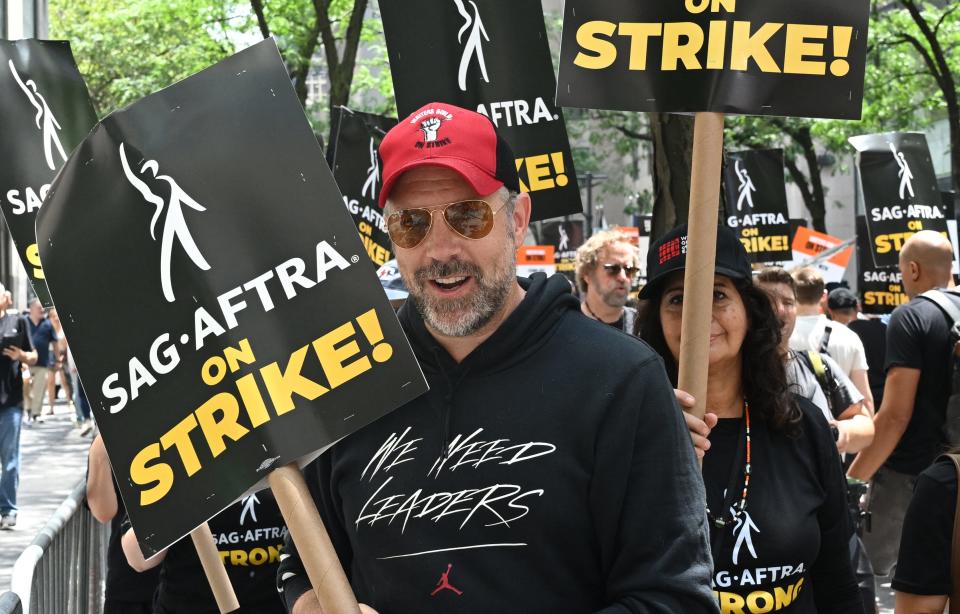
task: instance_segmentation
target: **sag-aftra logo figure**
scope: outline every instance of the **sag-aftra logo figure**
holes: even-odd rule
[[[161,241],[161,283],[164,296],[169,303],[175,301],[171,278],[171,262],[174,240],[178,240],[186,253],[197,267],[205,271],[211,268],[199,250],[186,224],[181,205],[185,205],[201,213],[207,209],[195,201],[169,175],[160,175],[158,164],[155,160],[148,160],[143,163],[139,175],[133,172],[126,155],[123,143],[120,143],[119,150],[122,166],[127,179],[142,195],[145,200],[155,206],[156,210],[151,220],[150,229],[151,237],[156,240],[155,229],[161,215],[166,208]],[[170,190],[169,202],[165,203],[162,198],[156,195],[142,178],[151,179],[147,171],[152,175],[152,179],[167,182]]]
[[[67,156],[61,143],[58,132],[62,129],[43,96],[39,92],[36,83],[31,79],[24,82],[15,67],[12,60],[8,60],[9,67],[14,79],[32,106],[36,109],[35,124],[42,134],[46,162],[50,170],[56,170],[57,164],[54,158],[54,150],[59,154],[61,163],[67,160]]]

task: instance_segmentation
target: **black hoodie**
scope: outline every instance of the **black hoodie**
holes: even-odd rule
[[[711,570],[703,485],[687,431],[660,359],[644,342],[583,316],[565,278],[539,275],[521,281],[527,296],[496,332],[458,364],[427,331],[420,316],[408,301],[399,316],[431,387],[429,392],[339,443],[307,469],[307,479],[358,600],[385,614],[460,613],[717,612],[710,586]],[[277,576],[289,607],[310,587],[291,541]]]

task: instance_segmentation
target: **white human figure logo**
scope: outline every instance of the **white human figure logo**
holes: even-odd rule
[[[745,544],[750,554],[757,560],[758,556],[752,541],[752,531],[759,533],[759,529],[753,521],[748,512],[744,511],[736,520],[736,525],[733,530],[736,539],[732,555],[732,560],[734,565],[738,565],[739,556],[741,547]],[[735,513],[734,507],[731,507],[731,513]]]
[[[741,167],[741,160],[735,160],[735,173],[739,180],[737,210],[741,211],[745,202],[749,210],[753,210],[754,206],[752,198],[752,192],[756,192],[756,188],[753,183],[746,168]]]
[[[912,199],[915,195],[912,185],[913,175],[903,153],[897,151],[895,145],[891,143],[889,147],[899,168],[898,176],[902,179],[899,188],[899,196],[902,201],[906,198],[905,193],[908,193]]]
[[[362,196],[366,197],[369,190],[369,198],[373,199],[377,199],[377,187],[379,180],[380,173],[379,160],[375,144],[374,139],[370,138],[369,148],[370,154],[370,166],[368,169],[368,176],[362,188]]]
[[[490,41],[479,14],[479,9],[473,0],[468,0],[473,9],[473,16],[468,12],[462,0],[453,0],[459,12],[464,20],[464,24],[458,33],[458,41],[464,45],[458,73],[458,84],[461,91],[467,92],[466,78],[468,69],[473,57],[477,58],[483,80],[486,84],[490,82],[485,63],[482,46],[483,40]],[[464,42],[464,34],[469,28],[470,32],[465,43]]]
[[[185,205],[200,212],[207,210],[189,196],[172,178],[166,175],[158,175],[158,162],[148,159],[141,168],[140,172],[144,177],[149,169],[154,178],[166,182],[170,187],[170,195],[168,203],[152,192],[145,182],[132,170],[126,156],[123,143],[121,143],[119,149],[123,169],[127,179],[143,196],[145,200],[157,207],[150,224],[151,237],[156,241],[156,225],[166,204],[166,215],[162,232],[161,247],[161,283],[164,295],[168,302],[175,302],[171,279],[171,262],[174,239],[178,240],[186,253],[197,267],[205,271],[211,268],[199,250],[187,227],[181,205]]]
[[[241,502],[242,506],[240,521],[242,527],[245,523],[248,513],[253,522],[257,522],[256,510],[255,506],[260,503],[255,493],[247,497],[243,498]]]
[[[561,224],[558,228],[559,232],[559,240],[558,251],[564,251],[568,249],[569,242],[569,238],[565,229]]]
[[[7,61],[13,77],[36,111],[35,123],[37,128],[41,131],[44,144],[44,152],[47,164],[50,170],[56,170],[57,166],[53,156],[55,148],[62,161],[66,161],[67,157],[59,138],[58,131],[62,129],[49,107],[45,99],[38,91],[36,83],[31,79],[24,83],[11,60]]]

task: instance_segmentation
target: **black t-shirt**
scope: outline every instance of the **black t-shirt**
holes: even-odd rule
[[[23,400],[23,383],[21,371],[21,363],[10,359],[4,355],[0,353],[0,408],[21,405]],[[0,349],[15,346],[26,352],[32,351],[33,347],[26,318],[15,315],[2,315],[0,319]]]
[[[735,522],[722,529],[710,526],[714,563],[714,591],[723,612],[780,612],[820,614],[862,611],[862,604],[851,566],[847,544],[852,533],[847,512],[845,482],[836,448],[820,410],[805,399],[794,397],[803,409],[802,431],[796,438],[768,429],[756,415],[751,415],[752,471],[745,513]],[[742,419],[723,419],[710,434],[711,447],[704,459],[703,472],[709,506],[717,517],[724,508],[724,492],[730,489],[725,518],[730,518],[729,507],[738,504],[743,486],[745,432]],[[738,476],[731,482],[733,471]]]
[[[919,595],[950,595],[952,587],[950,568],[953,531],[957,494],[957,473],[953,462],[944,460],[936,463],[918,476],[913,496],[905,516],[895,576],[892,584],[893,590]]]
[[[875,409],[879,409],[882,402],[885,379],[886,343],[887,325],[880,319],[871,318],[854,320],[846,326],[857,334],[863,343],[869,370],[868,375],[869,384],[874,400]]]
[[[151,603],[159,580],[159,568],[140,573],[130,567],[123,552],[121,541],[126,512],[116,480],[113,480],[118,506],[117,513],[111,521],[111,534],[109,539],[107,557],[107,576],[105,596],[108,601],[131,603]]]
[[[949,341],[949,331],[946,316],[937,305],[926,299],[918,297],[894,310],[887,332],[886,368],[903,367],[921,370],[912,417],[906,430],[895,449],[886,462],[886,466],[895,471],[915,476],[932,464],[936,457],[945,451],[947,445],[944,430],[946,405],[949,394],[949,370],[952,347]],[[960,306],[960,300],[951,298]]]
[[[231,505],[208,522],[240,605],[239,614],[286,614],[284,604],[276,589],[275,577],[287,529],[271,490],[263,490]],[[191,539],[185,538],[170,547],[161,566],[161,574],[154,607],[155,614],[218,614],[218,609]]]

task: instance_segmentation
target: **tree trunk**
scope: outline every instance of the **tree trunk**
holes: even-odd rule
[[[662,236],[671,229],[688,221],[691,175],[691,165],[694,125],[693,117],[682,115],[659,113],[650,113],[650,125],[653,136],[654,160],[654,187],[655,195],[653,211],[653,224],[652,235],[654,239]]]
[[[805,126],[790,136],[801,146],[808,169],[810,182],[812,190],[812,200],[805,202],[811,215],[813,228],[818,231],[826,233],[825,216],[826,209],[825,202],[825,191],[823,186],[820,167],[809,126]]]

